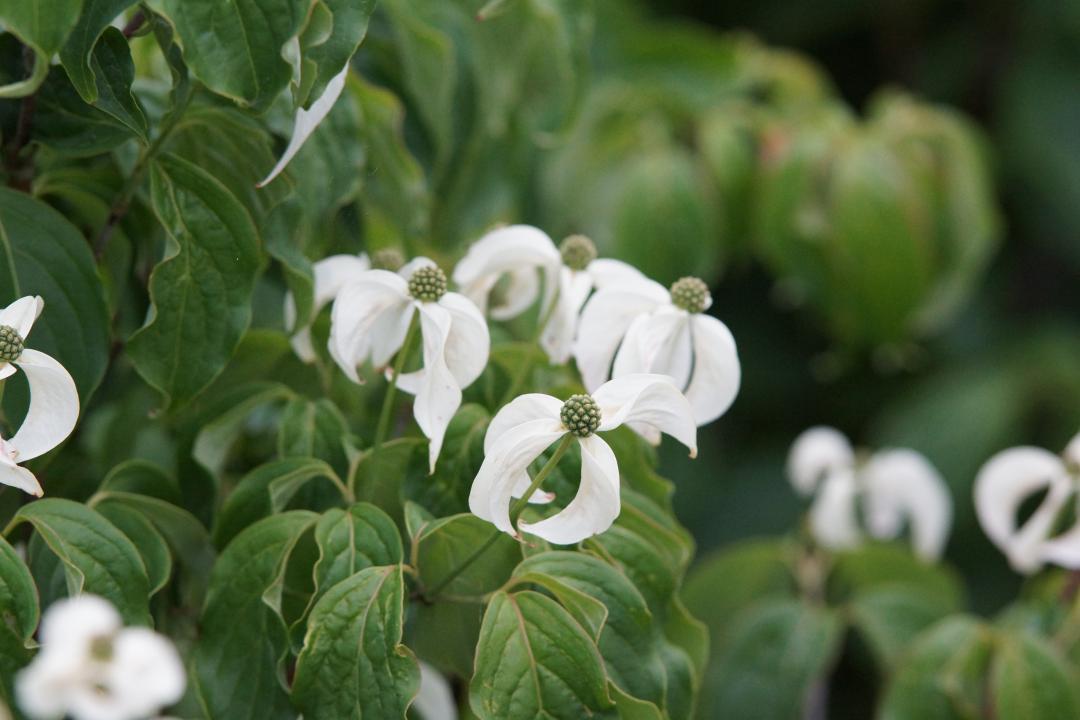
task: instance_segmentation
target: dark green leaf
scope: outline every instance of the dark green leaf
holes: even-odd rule
[[[131,90],[131,86],[134,79],[135,71],[127,41],[120,30],[111,27],[106,29],[94,49],[92,60],[93,69],[99,79],[97,84],[98,96],[94,105],[120,122],[132,132],[145,140],[147,133],[147,121],[142,109]]]
[[[426,590],[431,591],[443,584],[454,570],[497,533],[492,525],[470,514],[460,514],[435,521],[426,525],[414,543],[413,553],[421,584]],[[463,571],[440,589],[438,594],[453,597],[478,597],[497,589],[509,578],[514,567],[522,557],[517,543],[509,535],[499,534],[492,545]]]
[[[146,625],[150,620],[148,604],[149,584],[142,560],[136,548],[127,537],[100,514],[84,505],[69,500],[45,498],[26,505],[15,515],[12,523],[29,522],[64,566],[69,595],[85,592],[99,595],[113,603],[127,623]]]
[[[84,101],[91,104],[98,100],[98,80],[109,81],[98,73],[98,68],[92,66],[91,57],[99,38],[114,19],[130,6],[135,4],[136,0],[82,0],[82,11],[70,35],[60,52],[60,59],[72,83]]]
[[[370,567],[353,574],[332,587],[312,609],[303,648],[297,660],[292,696],[304,716],[313,720],[335,720],[384,718],[401,719],[419,688],[419,668],[411,651],[401,643],[404,589],[401,565],[385,567]]]
[[[547,718],[553,720],[576,720],[596,714],[612,706],[602,660],[595,645],[584,630],[558,603],[544,595],[530,591],[515,593],[498,592],[493,597],[485,614],[477,648],[475,673],[470,686],[470,706],[481,720],[493,720],[505,718]]]
[[[858,594],[851,602],[850,607],[852,623],[864,636],[880,662],[883,671],[893,667],[911,642],[920,632],[947,615],[960,609],[955,603],[943,602],[942,598],[915,586],[885,584]]]
[[[260,266],[259,241],[250,217],[233,195],[205,171],[175,156],[165,155],[153,161],[151,191],[155,212],[169,235],[170,245],[163,260],[155,268],[150,279],[150,293],[154,304],[149,322],[129,339],[127,350],[141,375],[166,396],[166,403],[180,405],[191,399],[217,375],[233,353],[250,320],[252,289]]]
[[[0,697],[4,697],[11,691],[11,687],[5,687],[18,669],[29,660],[30,653],[27,647],[39,621],[38,593],[29,570],[9,543],[0,536],[0,678]]]
[[[349,429],[347,421],[335,405],[325,397],[315,401],[295,397],[284,406],[280,422],[277,441],[279,456],[283,458],[302,457],[322,459],[342,475],[347,474],[349,461],[346,452],[346,444],[349,440]]]
[[[168,581],[172,572],[172,558],[169,548],[160,532],[138,511],[117,503],[99,503],[93,508],[125,534],[139,553],[148,578],[150,595],[156,594]]]
[[[316,526],[315,538],[319,551],[319,558],[313,569],[316,591],[314,599],[341,581],[359,571],[369,567],[400,564],[404,558],[401,539],[396,525],[382,510],[368,503],[358,503],[346,510],[332,509],[323,514]]]
[[[339,73],[356,51],[366,34],[370,18],[376,6],[375,0],[319,0],[319,4],[332,14],[330,33],[317,44],[304,48],[304,70],[311,78],[302,83],[307,89],[305,107],[322,95],[329,80]]]
[[[1080,716],[1080,695],[1077,691],[1076,669],[1069,666],[1052,645],[1041,639],[1026,633],[1003,633],[998,636],[990,673],[991,693],[995,719],[1000,720],[1025,720],[1029,718],[1044,720],[1069,720]]]

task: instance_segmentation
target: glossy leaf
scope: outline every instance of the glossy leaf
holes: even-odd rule
[[[490,548],[455,577],[447,582],[452,571],[471,555],[496,532],[492,525],[470,514],[462,514],[439,519],[425,526],[414,542],[412,551],[421,584],[427,590],[432,591],[445,583],[438,594],[453,597],[477,597],[496,590],[507,580],[521,557],[517,542],[508,535],[502,533]]]
[[[313,569],[316,591],[313,602],[324,592],[354,574],[369,567],[394,565],[403,562],[403,552],[400,535],[392,519],[376,506],[366,503],[358,503],[346,510],[334,508],[323,514],[315,527],[315,540],[319,550],[319,558]]]
[[[94,67],[91,57],[98,40],[113,20],[129,7],[135,4],[136,0],[82,0],[82,10],[74,27],[60,52],[60,58],[66,72],[72,83],[84,101],[91,104],[99,99],[98,81],[108,82],[112,79],[101,74],[109,68]]]
[[[149,591],[151,597],[163,588],[170,578],[172,571],[172,558],[169,548],[161,534],[140,512],[116,503],[98,504],[94,509],[125,534],[139,553],[149,581]]]

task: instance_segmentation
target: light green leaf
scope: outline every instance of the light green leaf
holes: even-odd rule
[[[47,75],[51,58],[62,46],[78,19],[83,0],[0,0],[0,24],[13,33],[26,44],[33,48],[35,55],[34,67],[30,78],[25,81],[13,83],[0,88],[0,97],[19,97],[33,93]]]
[[[297,660],[292,698],[307,719],[317,720],[401,719],[419,688],[419,667],[411,651],[401,643],[403,618],[404,584],[400,565],[365,568],[333,586],[312,609],[303,648]]]
[[[1069,720],[1080,717],[1080,695],[1077,691],[1077,674],[1075,668],[1069,666],[1054,647],[1044,640],[1026,633],[1001,633],[998,638],[990,672],[990,691],[996,720],[1025,720],[1029,718],[1044,720]]]
[[[809,691],[814,683],[823,678],[839,649],[843,626],[837,614],[825,609],[805,606],[793,600],[781,600],[755,605],[742,614],[729,641],[722,650],[703,701],[707,717],[737,717],[741,720],[786,720],[800,716]]]
[[[313,597],[313,602],[330,588],[359,571],[369,567],[400,564],[403,559],[403,548],[398,530],[392,519],[377,507],[368,503],[357,503],[346,511],[335,508],[327,511],[318,521],[315,531],[315,540],[319,550],[319,558],[313,569],[316,591]]]
[[[933,593],[926,593],[921,587],[913,586],[884,584],[856,595],[850,603],[851,620],[856,629],[861,633],[880,662],[882,673],[894,667],[911,642],[925,629],[947,615],[960,609],[957,604],[946,602],[939,596]]]
[[[180,405],[191,399],[219,373],[233,353],[250,321],[252,289],[261,263],[258,237],[248,213],[229,191],[205,171],[177,157],[166,154],[153,161],[151,187],[154,210],[169,236],[170,247],[151,275],[149,288],[153,304],[150,320],[129,339],[127,350],[141,376],[165,395],[167,404]]]
[[[290,511],[262,520],[241,532],[223,552],[215,566],[201,620],[201,636],[195,650],[192,680],[200,693],[208,720],[293,720],[296,714],[288,699],[279,665],[288,647],[286,627],[280,613],[280,591],[288,557],[302,535],[311,529],[317,518],[315,514],[304,511]]]
[[[334,470],[323,461],[312,458],[292,458],[266,463],[256,468],[243,477],[226,499],[218,516],[214,531],[214,541],[219,548],[227,545],[243,530],[259,520],[283,509],[305,484],[317,478],[329,478],[334,476]]]
[[[876,544],[865,546],[857,550],[838,554],[828,582],[828,589],[830,596],[841,598],[884,585],[892,586],[898,584],[907,586],[924,595],[933,595],[942,607],[960,607],[963,597],[960,581],[954,572],[945,566],[923,562],[911,553],[908,548],[898,544]]]
[[[11,521],[13,525],[28,521],[64,566],[68,594],[73,595],[84,592],[98,595],[113,603],[127,623],[146,625],[150,620],[148,604],[149,582],[139,553],[130,540],[97,511],[70,500],[45,498],[23,506]]]
[[[337,407],[327,397],[313,401],[302,398],[294,398],[287,403],[282,412],[277,439],[278,453],[281,458],[300,457],[318,458],[329,464],[340,474],[347,473],[349,460],[345,450],[350,434],[348,423]]]
[[[425,526],[414,542],[413,553],[421,584],[425,590],[432,591],[449,578],[452,571],[468,558],[497,531],[492,525],[471,514],[461,514],[440,519]],[[441,589],[438,594],[453,597],[479,597],[499,588],[510,576],[522,555],[518,545],[509,535],[502,533],[486,551]]]
[[[91,57],[99,38],[114,19],[130,6],[135,4],[137,0],[82,0],[82,11],[70,35],[60,52],[60,59],[73,85],[85,102],[93,104],[98,100],[98,80],[108,81],[92,64]]]
[[[104,296],[88,244],[76,228],[55,210],[26,194],[3,188],[0,192],[0,286],[0,302],[6,304],[24,295],[37,294],[43,297],[46,306],[28,338],[28,346],[50,354],[67,369],[75,381],[82,403],[86,404],[103,376],[109,353],[109,324]],[[8,405],[8,416],[12,421],[22,416],[22,410],[16,413],[12,405]],[[15,386],[8,382],[4,397],[15,395]],[[25,395],[18,407],[26,408]]]
[[[172,573],[172,558],[169,548],[161,534],[141,513],[133,509],[117,503],[99,503],[93,508],[125,534],[139,553],[149,581],[149,592],[152,597],[166,585]]]
[[[600,654],[589,636],[567,611],[547,596],[530,591],[515,593],[498,592],[493,597],[485,614],[477,647],[475,673],[470,686],[470,707],[481,720],[543,718],[553,720],[580,720],[608,709],[612,704]]]
[[[311,4],[310,0],[153,0],[149,5],[168,18],[174,27],[184,54],[184,59],[194,75],[210,89],[258,112],[265,110],[290,81],[292,69],[283,56],[283,47],[298,35],[307,17]]]

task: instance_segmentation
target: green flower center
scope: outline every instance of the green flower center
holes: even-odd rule
[[[597,256],[597,250],[592,240],[583,235],[570,235],[562,241],[559,248],[563,263],[572,270],[583,271]]]
[[[14,328],[4,325],[0,327],[0,361],[10,362],[18,359],[24,348],[24,344],[23,339]]]
[[[110,660],[113,655],[113,642],[111,636],[97,636],[91,640],[89,648],[89,654],[93,659],[104,662]]]
[[[670,288],[671,299],[674,305],[691,313],[702,313],[711,301],[711,297],[707,285],[697,277],[683,277],[672,284]]]
[[[395,248],[386,248],[375,251],[371,256],[371,265],[373,269],[380,269],[395,272],[403,266],[405,261],[401,252]]]
[[[575,394],[565,401],[560,411],[560,420],[568,432],[580,438],[588,437],[596,432],[601,420],[600,410],[596,402],[589,394]]]
[[[438,300],[447,292],[447,280],[443,271],[436,266],[423,266],[414,271],[408,282],[408,291],[412,297],[422,302],[433,302]]]

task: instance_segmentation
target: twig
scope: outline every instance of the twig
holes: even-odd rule
[[[146,21],[146,15],[142,10],[138,10],[132,17],[124,27],[122,31],[124,37],[129,39],[139,32],[142,28]]]
[[[36,108],[36,92],[22,98],[15,132],[9,145],[5,161],[10,176],[9,185],[26,193],[31,189],[32,173],[27,173],[26,169],[30,166],[29,155],[25,158],[21,157],[23,151],[29,141]],[[35,60],[33,52],[28,46],[24,46],[23,51],[24,64],[29,72]]]

